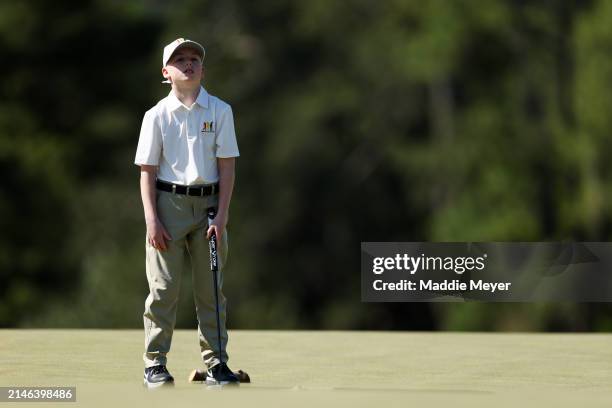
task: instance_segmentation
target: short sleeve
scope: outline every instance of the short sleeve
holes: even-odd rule
[[[230,106],[226,106],[221,113],[216,128],[216,157],[222,158],[239,157],[239,152],[236,137],[232,110]]]
[[[134,163],[138,165],[158,165],[162,148],[161,130],[154,110],[150,110],[145,113],[142,124]]]

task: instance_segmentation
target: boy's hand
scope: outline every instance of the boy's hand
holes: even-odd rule
[[[227,217],[222,213],[218,213],[212,221],[210,226],[207,231],[206,235],[207,239],[211,238],[213,231],[215,232],[216,237],[220,239],[223,233],[227,223]]]
[[[147,221],[147,234],[148,242],[155,248],[163,251],[167,250],[167,248],[165,240],[171,240],[171,237],[162,224],[159,220],[160,219],[156,219],[151,221]]]

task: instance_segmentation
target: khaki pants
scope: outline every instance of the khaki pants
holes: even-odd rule
[[[207,229],[207,208],[218,206],[218,194],[206,197],[197,197],[170,193],[157,190],[157,205],[158,217],[172,238],[166,241],[167,251],[160,251],[151,246],[146,239],[146,270],[150,291],[145,303],[144,319],[145,339],[145,352],[143,356],[146,368],[156,365],[166,365],[167,360],[166,355],[170,350],[176,315],[182,273],[185,268],[191,267],[194,299],[198,321],[198,334],[202,359],[208,367],[214,366],[219,360],[214,288],[210,263],[208,241],[205,236]],[[226,349],[228,338],[225,324],[226,320],[226,299],[221,290],[223,279],[223,268],[227,259],[228,239],[226,230],[218,241],[219,263],[219,294],[222,349],[222,358],[225,363],[228,359]]]

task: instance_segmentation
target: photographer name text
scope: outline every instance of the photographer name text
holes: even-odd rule
[[[449,280],[443,280],[439,282],[431,280],[426,280],[422,279],[417,282],[403,279],[395,282],[386,282],[379,279],[373,281],[373,289],[377,291],[417,291],[454,292],[477,291],[489,292],[493,293],[506,291],[510,290],[511,282],[489,282],[481,280],[471,280],[468,282],[462,282],[457,279]]]

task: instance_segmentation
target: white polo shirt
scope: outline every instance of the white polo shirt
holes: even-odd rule
[[[159,166],[157,177],[167,182],[184,185],[207,184],[217,182],[219,178],[216,158],[239,157],[231,106],[209,93],[201,86],[195,103],[189,108],[182,104],[172,91],[155,106],[145,113],[141,129],[134,164]]]

